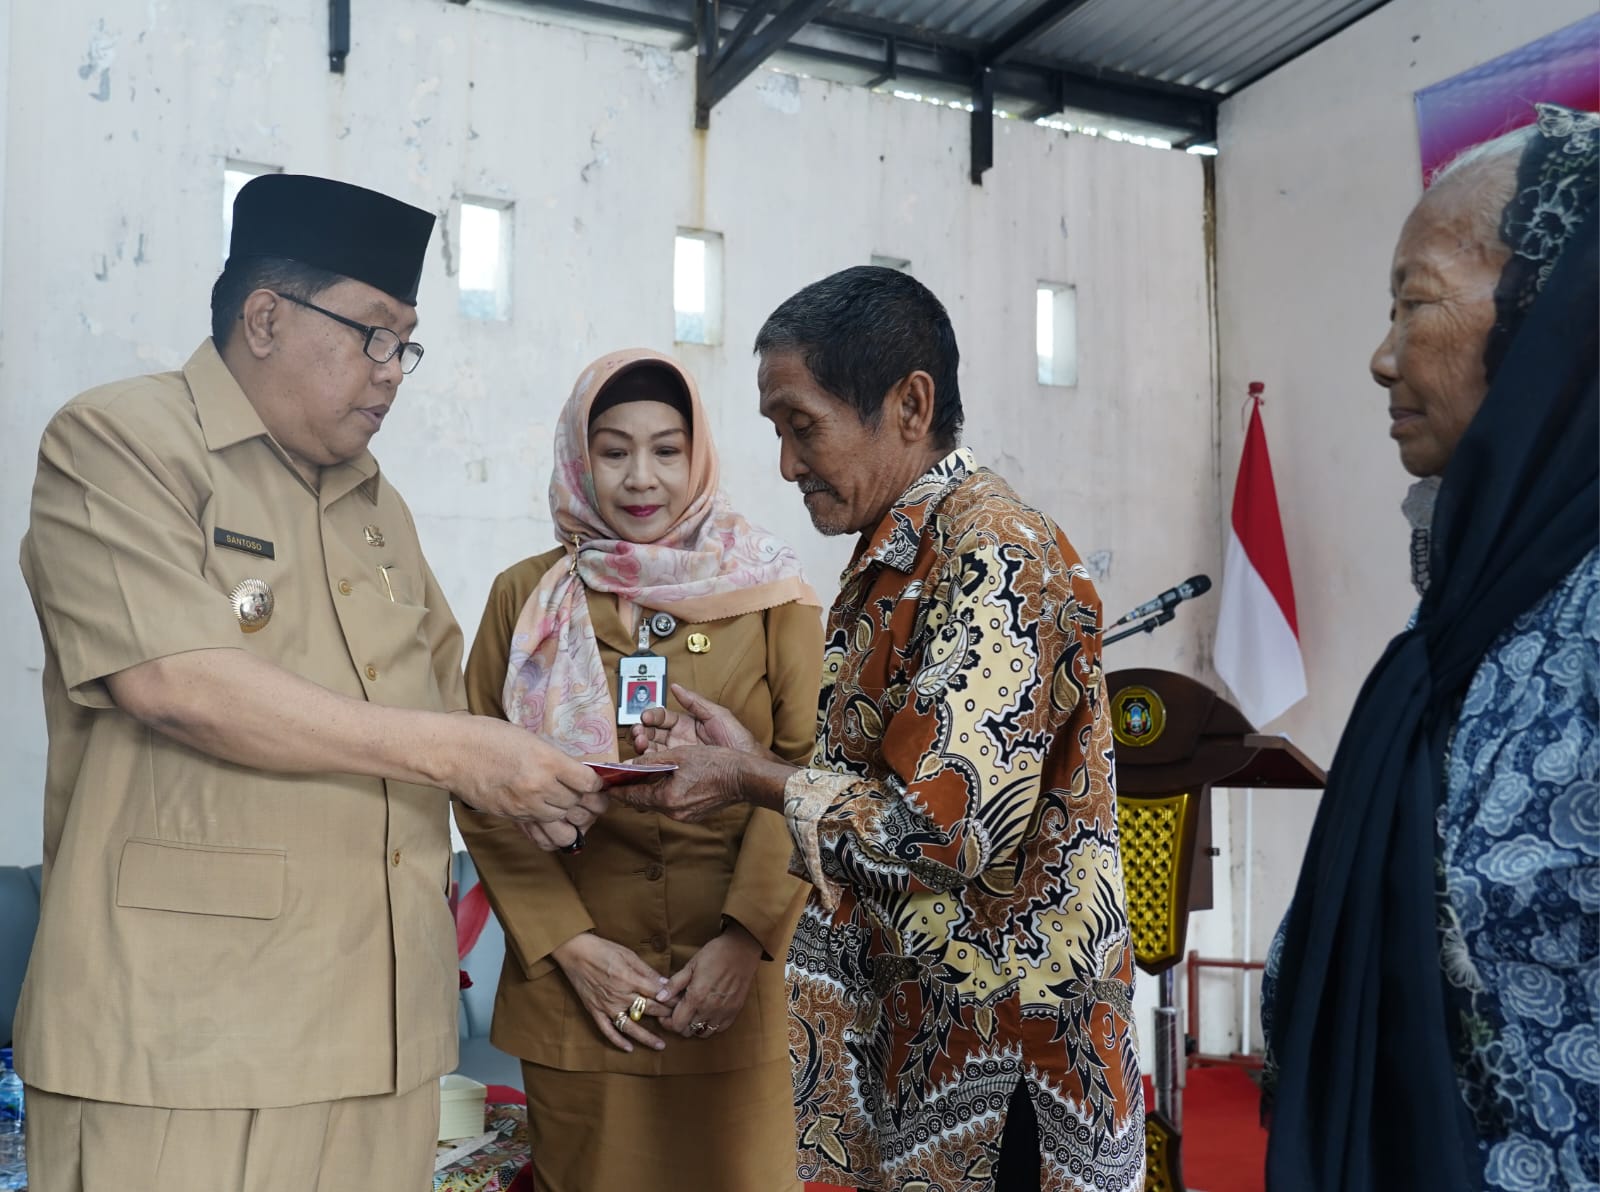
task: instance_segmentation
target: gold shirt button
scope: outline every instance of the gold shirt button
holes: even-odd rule
[[[368,665],[365,669],[366,677],[370,680],[376,680],[378,677],[378,671],[376,667],[372,665]]]
[[[338,591],[343,595],[349,596],[353,591],[352,586],[349,581],[345,579],[341,579],[338,584]]]
[[[392,867],[400,867],[402,856],[402,851],[398,848],[393,851],[391,858]]]
[[[697,632],[689,635],[686,641],[687,649],[694,654],[704,654],[709,652],[711,648],[711,642],[707,635]]]

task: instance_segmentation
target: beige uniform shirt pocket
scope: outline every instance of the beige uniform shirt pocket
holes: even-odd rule
[[[245,848],[134,838],[124,844],[117,882],[116,900],[118,907],[258,919],[274,919],[282,912],[288,859],[284,850]]]

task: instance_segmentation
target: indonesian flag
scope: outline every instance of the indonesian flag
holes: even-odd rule
[[[1214,655],[1215,670],[1231,689],[1241,710],[1259,728],[1307,695],[1294,594],[1266,440],[1259,411],[1261,384],[1254,381],[1249,388],[1252,404],[1233,501]]]

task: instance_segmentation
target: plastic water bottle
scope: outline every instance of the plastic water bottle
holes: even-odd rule
[[[26,1188],[25,1128],[24,1085],[13,1068],[12,1049],[0,1047],[0,1191],[9,1192]]]

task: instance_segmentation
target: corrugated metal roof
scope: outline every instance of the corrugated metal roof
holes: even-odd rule
[[[847,11],[924,30],[982,42],[990,40],[1017,19],[1019,12],[1032,7],[1030,0],[835,0],[829,10]]]
[[[1080,0],[1061,4],[1053,0],[836,0],[826,11],[897,25],[927,36],[983,45],[996,42],[1028,17],[1048,11],[1063,15],[1018,49],[1017,56],[1035,64],[1075,70],[1109,70],[1155,82],[1195,87],[1223,98],[1380,6],[1387,0]]]
[[[706,40],[696,15],[713,10],[706,0],[517,0],[532,7],[563,12],[578,20],[616,21],[679,34],[687,45],[710,43],[709,67],[697,88],[697,123],[705,128],[713,105],[762,61],[777,55],[829,78],[909,91],[1032,119],[1082,113],[1124,132],[1141,132],[1183,146],[1204,145],[1215,137],[1216,108],[1220,101],[1388,2],[1384,0],[784,0],[718,0],[717,30]]]
[[[1071,59],[1163,82],[1178,83],[1228,95],[1378,6],[1373,0],[1138,0],[1091,0],[1030,46],[1032,52],[1054,59]]]

